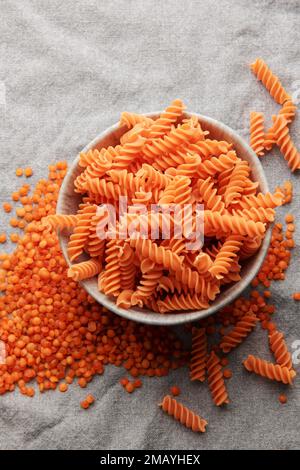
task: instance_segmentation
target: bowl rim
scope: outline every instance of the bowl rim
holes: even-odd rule
[[[261,247],[257,253],[255,263],[251,270],[239,281],[231,286],[236,288],[228,291],[228,295],[215,302],[207,309],[182,312],[161,314],[145,309],[136,308],[126,310],[117,306],[114,300],[99,292],[100,299],[94,295],[91,288],[84,280],[79,283],[87,292],[92,297],[101,305],[111,311],[124,318],[141,323],[155,325],[177,325],[197,321],[215,313],[234,301],[249,285],[258,272],[264,260],[270,243],[272,230],[271,223],[267,228]],[[260,185],[264,186],[263,191],[268,193],[269,189],[268,184],[263,168],[259,159],[249,145],[235,130],[219,121],[202,114],[186,112],[183,114],[188,117],[193,115],[197,116],[201,124],[206,124],[219,127],[226,133],[232,134],[234,139],[251,157],[260,175]],[[56,209],[56,213],[64,214],[63,203],[63,195],[66,191],[74,172],[78,165],[79,159],[79,153],[69,167],[60,189]],[[119,121],[99,134],[80,151],[87,152],[97,146],[99,142],[109,136],[120,128]],[[58,239],[65,259],[69,268],[72,264],[68,256],[63,233],[58,230]],[[146,117],[154,117],[162,113],[162,111],[143,113]]]

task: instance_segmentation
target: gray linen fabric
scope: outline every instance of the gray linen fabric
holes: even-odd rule
[[[260,55],[267,61],[296,99],[300,86],[299,39],[300,4],[298,0],[235,0],[202,0],[84,1],[0,0],[1,21],[0,26],[0,101],[1,105],[0,148],[1,202],[5,201],[21,181],[14,177],[15,166],[33,165],[35,172],[33,182],[47,174],[47,163],[61,159],[72,160],[80,149],[106,127],[117,121],[121,111],[146,112],[162,108],[174,98],[181,97],[190,110],[209,115],[226,123],[248,139],[249,111],[265,111],[269,124],[278,107],[249,71],[248,64]],[[16,393],[0,397],[0,448],[41,449],[208,449],[290,449],[299,448],[299,380],[288,392],[288,402],[284,407],[278,403],[278,395],[286,388],[247,373],[240,364],[249,352],[270,359],[266,333],[259,329],[232,356],[231,365],[235,377],[227,384],[232,402],[224,410],[213,405],[206,385],[190,383],[186,369],[180,370],[163,379],[144,379],[144,387],[129,397],[117,382],[124,373],[120,368],[108,367],[104,376],[96,378],[88,388],[98,398],[92,409],[83,413],[78,404],[86,393],[74,385],[67,394],[49,393],[29,399]],[[290,298],[293,292],[300,289],[299,264],[299,230],[296,234],[297,247],[285,282],[273,285],[272,289],[277,308],[276,321],[286,334],[289,347],[300,335],[298,305]],[[182,387],[181,401],[202,414],[210,422],[205,435],[194,434],[163,414],[156,405],[173,383]],[[299,188],[296,175],[292,176],[278,151],[274,150],[263,161],[271,189],[289,177],[296,187],[293,205],[279,211],[281,217],[287,210],[299,215]],[[290,128],[295,141],[300,147],[298,118]],[[10,218],[1,212],[1,231]]]

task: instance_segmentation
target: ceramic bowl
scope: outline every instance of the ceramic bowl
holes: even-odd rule
[[[238,297],[254,278],[261,267],[269,245],[271,236],[271,230],[269,226],[260,249],[255,255],[244,262],[241,272],[241,280],[225,288],[220,293],[210,307],[204,310],[161,314],[156,313],[147,309],[133,308],[126,310],[118,307],[113,299],[106,296],[97,289],[97,277],[80,282],[84,288],[95,300],[108,309],[121,316],[134,321],[155,325],[172,325],[195,321],[215,313]],[[208,130],[212,139],[225,140],[232,143],[239,157],[248,161],[251,167],[253,180],[259,182],[259,190],[264,193],[268,191],[268,184],[261,164],[257,156],[249,146],[234,130],[220,122],[203,115],[192,113],[197,116],[204,130]],[[74,181],[83,169],[78,166],[79,155],[70,165],[59,193],[57,208],[57,213],[66,214],[75,214],[82,197],[74,192]],[[120,128],[118,122],[100,134],[82,150],[86,152],[91,149],[106,147],[110,145],[114,146],[119,143],[119,139],[127,130],[126,126]],[[68,234],[61,232],[59,237],[62,250],[67,263],[71,265],[67,252]],[[157,118],[160,112],[147,113],[147,117]],[[191,113],[185,113],[185,117],[190,117]]]

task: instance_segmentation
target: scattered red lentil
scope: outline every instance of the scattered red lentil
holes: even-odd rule
[[[5,233],[1,233],[0,236],[0,243],[5,243],[7,241],[7,237]]]
[[[295,222],[294,221],[294,217],[293,215],[289,213],[290,214],[286,214],[285,219],[285,221],[287,224]]]
[[[297,301],[299,301],[300,299],[300,292],[297,292],[293,294],[293,299]]]
[[[130,382],[126,384],[125,389],[128,393],[132,393],[133,392],[135,388],[133,383]]]
[[[280,396],[279,394],[279,400],[281,404],[283,404],[287,403],[287,396],[285,394],[281,394]]]
[[[232,371],[229,369],[224,369],[223,374],[224,378],[228,379],[232,377]]]
[[[134,381],[133,384],[135,388],[140,388],[142,385],[142,381],[139,379],[138,379]]]
[[[80,404],[81,408],[86,409],[88,409],[90,405],[86,400],[83,400]]]
[[[179,387],[175,386],[172,386],[170,389],[170,391],[173,396],[177,396],[180,395],[181,391]]]
[[[19,177],[23,175],[23,169],[21,168],[17,168],[15,172],[16,176],[18,176]]]
[[[88,405],[90,405],[94,403],[95,401],[95,399],[93,395],[89,394],[89,396],[88,394],[85,400],[90,404]]]
[[[127,378],[121,378],[119,382],[120,382],[120,384],[124,387],[129,383],[129,379]]]
[[[10,203],[6,202],[3,203],[3,208],[6,213],[10,213],[12,210],[12,205]]]
[[[10,235],[10,239],[13,243],[17,243],[19,239],[19,235],[16,233],[11,233]]]
[[[33,172],[31,167],[27,167],[26,169],[25,167],[24,173],[26,177],[28,177],[32,176]]]
[[[68,385],[65,383],[60,383],[59,386],[59,391],[64,392],[66,392],[68,389]]]

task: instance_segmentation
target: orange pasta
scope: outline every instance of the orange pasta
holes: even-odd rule
[[[283,333],[280,332],[275,330],[269,336],[269,340],[270,348],[273,353],[276,360],[276,363],[282,366],[283,367],[287,367],[290,371],[292,368],[292,360],[291,355],[288,350],[285,341]]]
[[[224,275],[228,273],[233,261],[241,247],[243,238],[239,235],[229,235],[226,239],[223,245],[217,255],[212,265],[209,269],[211,275],[218,279],[223,279]]]
[[[263,113],[253,112],[250,115],[250,144],[255,153],[259,156],[264,156],[264,142],[265,138],[264,127],[264,117]]]
[[[171,416],[185,426],[195,432],[205,432],[207,423],[207,421],[198,415],[193,412],[188,408],[184,406],[169,395],[166,395],[163,399],[162,403],[159,405],[167,414]]]
[[[248,162],[240,158],[230,142],[213,139],[207,130],[203,129],[196,115],[185,116],[183,102],[178,99],[172,102],[156,120],[138,114],[122,113],[120,125],[128,129],[114,147],[92,149],[79,155],[79,166],[82,171],[74,182],[75,191],[83,196],[77,215],[56,215],[47,221],[53,225],[73,229],[68,246],[69,257],[73,262],[84,252],[103,266],[98,275],[98,287],[103,293],[116,299],[117,304],[123,308],[140,307],[149,308],[160,313],[206,309],[222,290],[223,286],[240,281],[243,262],[259,250],[268,224],[274,220],[274,209],[287,199],[280,188],[274,193],[261,194],[257,182],[251,180],[251,168]],[[284,109],[291,120],[294,110],[290,102]],[[128,209],[124,212],[120,205],[121,198],[126,198]],[[106,204],[116,212],[111,220]],[[261,145],[261,137],[256,135],[256,149]],[[202,248],[202,237],[206,242]]]
[[[172,127],[178,120],[182,116],[185,106],[180,99],[175,99],[166,109],[152,125],[151,124],[149,138],[157,138],[161,137],[170,132]]]
[[[250,354],[243,363],[245,367],[249,372],[253,372],[264,377],[281,382],[285,384],[291,384],[296,374],[294,370],[290,370],[286,367],[282,367],[281,365],[277,364],[275,365],[265,360],[256,357]]]
[[[202,382],[205,380],[205,376],[207,355],[207,339],[206,335],[205,328],[195,328],[195,326],[192,330],[192,349],[190,365],[190,379],[193,381],[198,380]]]
[[[287,124],[287,121],[284,116],[278,115],[274,123],[274,132],[277,144],[284,157],[287,162],[289,167],[293,172],[300,169],[300,154],[292,141]]]
[[[100,272],[101,268],[102,267],[100,262],[92,259],[90,259],[90,260],[76,264],[69,268],[68,272],[68,276],[76,281],[80,281],[85,279],[90,278],[96,275]]]
[[[257,321],[257,317],[251,312],[244,315],[236,324],[232,330],[229,333],[222,337],[221,341],[220,346],[223,352],[227,353],[237,346],[248,336],[255,326]]]
[[[221,405],[229,403],[229,400],[223,377],[222,368],[220,364],[220,360],[216,354],[212,351],[209,356],[207,362],[207,370],[209,387],[214,401],[217,406],[221,406]]]
[[[257,77],[263,84],[269,92],[271,96],[277,103],[282,104],[286,101],[291,99],[290,95],[287,93],[276,75],[274,75],[265,62],[261,59],[256,59],[256,61],[251,65],[251,69]]]

